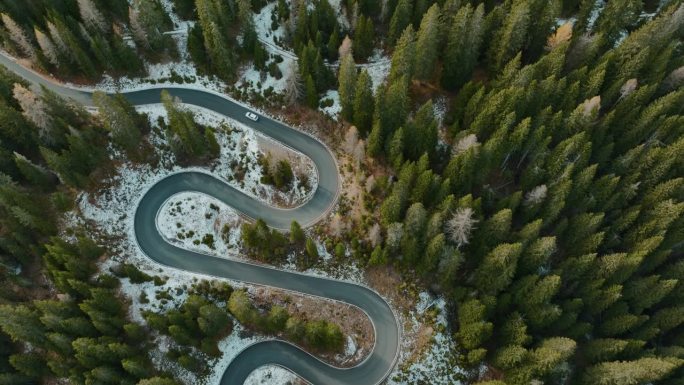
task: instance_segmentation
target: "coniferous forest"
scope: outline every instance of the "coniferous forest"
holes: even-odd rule
[[[684,385],[684,2],[677,0],[143,0],[0,0],[0,39],[2,49],[36,71],[78,84],[95,85],[105,76],[146,77],[148,64],[174,62],[186,53],[197,73],[232,87],[245,67],[279,79],[278,56],[287,51],[296,59],[279,96],[261,98],[263,111],[300,117],[319,113],[334,90],[339,111],[321,135],[339,156],[354,158],[353,177],[367,181],[358,201],[343,202],[336,208],[343,218],[358,204],[365,212],[333,235],[322,226],[306,234],[295,221],[288,235],[269,229],[264,221],[242,225],[241,250],[253,260],[280,266],[293,254],[298,269],[319,264],[318,236],[339,264],[355,263],[363,269],[387,268],[446,301],[447,330],[456,343],[452,358],[462,370],[461,383],[484,385],[566,384],[571,385]],[[0,67],[0,385],[41,383],[170,385],[184,383],[181,378],[155,364],[149,354],[153,332],[167,336],[178,345],[167,355],[188,372],[207,371],[201,357],[219,357],[218,343],[239,323],[256,333],[284,336],[313,350],[340,352],[344,339],[335,320],[300,319],[280,307],[258,310],[242,290],[199,282],[178,309],[145,313],[141,321],[129,317],[129,300],[119,293],[121,279],[158,284],[163,278],[146,274],[129,264],[104,272],[98,265],[115,252],[107,240],[93,235],[88,226],[66,227],[64,217],[77,207],[80,194],[96,192],[123,161],[156,166],[160,164],[151,135],[159,135],[180,165],[207,165],[221,156],[217,129],[201,123],[166,92],[161,98],[169,120],[154,125],[122,95],[93,94],[96,114],[44,88],[38,91],[5,67]],[[292,169],[282,162],[261,180],[275,186],[293,183]],[[178,45],[169,11],[192,24]],[[275,2],[268,26],[255,25],[254,14]],[[264,41],[257,31],[272,27],[284,30],[283,39]],[[385,59],[381,77],[373,66]]]

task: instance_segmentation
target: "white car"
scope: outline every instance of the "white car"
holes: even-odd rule
[[[250,111],[246,112],[245,116],[249,119],[256,122],[259,118],[258,115]]]

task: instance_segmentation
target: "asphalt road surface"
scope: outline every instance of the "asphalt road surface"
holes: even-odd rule
[[[137,208],[134,221],[136,239],[143,252],[158,263],[171,267],[217,277],[275,287],[339,301],[357,306],[368,315],[375,329],[375,345],[371,354],[356,367],[345,369],[332,367],[291,344],[276,340],[257,343],[246,348],[229,364],[221,379],[221,385],[238,385],[243,383],[252,371],[263,365],[273,364],[287,368],[314,385],[375,385],[385,380],[395,363],[399,347],[400,336],[397,321],[390,307],[377,293],[366,287],[346,282],[317,277],[216,257],[179,248],[165,241],[156,228],[156,217],[163,203],[174,194],[191,191],[199,192],[215,197],[250,218],[262,218],[272,228],[287,229],[293,219],[305,226],[310,226],[323,217],[336,201],[340,186],[336,162],[326,147],[316,139],[279,122],[262,116],[256,123],[245,117],[246,107],[212,92],[180,87],[170,87],[165,89],[185,103],[200,106],[237,120],[310,157],[316,165],[320,182],[312,198],[303,205],[293,209],[279,209],[252,198],[210,175],[196,172],[183,172],[166,177],[146,191]],[[52,82],[18,64],[10,57],[0,53],[0,63],[30,82],[33,88],[43,86],[58,94],[89,106],[92,102],[91,93],[62,86]],[[123,93],[135,105],[160,103],[161,88]]]

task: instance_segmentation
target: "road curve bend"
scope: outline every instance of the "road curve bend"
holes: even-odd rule
[[[364,361],[355,367],[343,369],[330,366],[297,347],[284,341],[274,340],[256,343],[243,350],[230,362],[221,379],[221,385],[242,385],[251,372],[261,366],[271,364],[286,367],[313,385],[376,385],[385,380],[395,363],[399,349],[400,333],[397,319],[387,302],[373,290],[357,284],[285,271],[240,261],[220,258],[179,248],[167,242],[159,232],[156,225],[156,217],[164,202],[175,194],[183,192],[200,192],[216,198],[251,218],[263,218],[270,227],[286,230],[293,219],[305,226],[312,225],[322,218],[335,203],[340,187],[339,177],[335,159],[326,146],[313,137],[266,117],[253,122],[245,117],[246,107],[214,92],[180,87],[165,87],[169,92],[186,103],[206,108],[239,121],[272,138],[310,157],[317,167],[319,184],[312,197],[303,205],[293,209],[281,209],[273,207],[246,195],[211,175],[197,172],[181,172],[162,179],[145,192],[138,205],[134,220],[136,240],[144,253],[158,263],[178,269],[239,281],[269,286],[334,300],[357,306],[367,314],[375,330],[375,348]],[[8,55],[0,52],[0,63],[26,80],[34,87],[41,85],[58,94],[92,107],[92,93],[60,85],[20,65]],[[124,93],[125,97],[135,105],[159,103],[162,87]]]

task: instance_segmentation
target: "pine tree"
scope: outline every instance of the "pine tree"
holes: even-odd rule
[[[115,143],[129,153],[134,152],[139,145],[142,137],[140,130],[141,121],[138,117],[133,107],[123,96],[119,94],[113,97],[108,96],[102,92],[95,92],[93,95],[93,101],[98,108],[104,127],[110,132]]]
[[[521,245],[519,244],[502,244],[498,246],[486,255],[481,265],[475,273],[476,284],[479,289],[489,293],[496,293],[504,289],[511,283],[516,271],[517,261],[521,252]]]
[[[328,61],[332,62],[338,59],[338,49],[340,46],[339,28],[336,26],[328,41],[327,45]],[[348,36],[344,39],[347,40]]]
[[[621,0],[619,1],[613,1],[605,5],[596,21],[594,30],[603,34],[606,39],[606,43],[610,46],[614,44],[624,29],[632,26],[637,22],[642,11],[643,5],[641,1],[629,0]]]
[[[246,324],[251,324],[256,316],[256,311],[253,306],[250,300],[245,291],[241,290],[235,290],[231,295],[228,305],[230,311],[241,323]]]
[[[362,70],[357,79],[355,86],[355,94],[353,102],[353,124],[360,130],[362,134],[367,135],[371,129],[374,112],[374,103],[372,87],[373,87],[372,80],[366,69]]]
[[[497,31],[496,38],[490,48],[490,66],[495,73],[504,67],[518,52],[524,48],[525,41],[531,20],[529,5],[527,1],[517,0],[513,2],[502,27]]]
[[[374,49],[375,31],[375,27],[371,18],[361,15],[358,20],[354,34],[354,54],[357,59],[364,61],[370,57]]]
[[[405,130],[406,142],[411,144],[405,148],[405,154],[408,159],[414,160],[418,160],[423,154],[427,154],[428,158],[434,159],[435,151],[438,139],[437,124],[434,115],[434,106],[431,99],[429,100],[419,108],[415,115],[414,119],[407,125]]]
[[[395,50],[393,54],[390,72],[388,78],[388,83],[394,83],[398,80],[403,78],[405,82],[409,82],[413,76],[416,62],[416,49],[415,32],[410,24],[402,33],[396,44]]]
[[[224,331],[231,328],[232,324],[226,312],[222,309],[215,305],[210,303],[199,308],[199,316],[197,319],[198,327],[203,334],[208,337],[216,337]]]
[[[129,9],[129,17],[135,40],[137,44],[141,45],[146,49],[156,52],[165,52],[173,56],[176,54],[175,43],[171,37],[163,34],[164,30],[168,30],[172,29],[172,24],[170,19],[163,9],[161,3],[157,0],[148,1],[136,0]]]
[[[318,260],[319,256],[319,254],[316,245],[311,238],[307,238],[305,247],[306,253],[311,260],[314,261]]]
[[[389,25],[388,40],[388,44],[394,44],[405,29],[411,24],[412,18],[413,8],[411,0],[399,0],[393,14]]]
[[[438,48],[440,44],[440,9],[438,4],[433,4],[423,16],[417,35],[416,44],[416,61],[415,65],[416,71],[416,77],[421,80],[429,80],[434,71],[438,55]]]
[[[354,105],[357,77],[355,63],[352,54],[346,54],[341,60],[338,79],[339,87],[339,95],[341,107],[341,116],[348,121],[353,121]]]
[[[229,27],[228,23],[233,20],[233,15],[230,14],[227,6],[216,0],[197,0],[196,7],[199,21],[207,54],[209,67],[214,71],[223,79],[230,80],[235,77],[235,51],[229,47],[230,40],[225,37],[222,31],[226,31]]]
[[[459,305],[458,318],[459,330],[456,334],[456,338],[462,345],[466,349],[472,350],[480,346],[492,336],[493,324],[486,321],[486,308],[481,302],[475,299],[471,299]]]
[[[306,93],[305,91],[306,98],[306,102],[307,106],[313,109],[318,108],[318,103],[319,99],[318,92],[316,89],[316,85],[311,74],[306,79]]]
[[[384,102],[385,110],[381,112],[383,116],[381,123],[383,134],[388,136],[401,126],[407,119],[409,112],[408,81],[406,76],[404,76],[390,85],[389,89],[385,95],[386,99]],[[376,103],[376,112],[379,108]]]
[[[57,183],[57,179],[54,174],[52,174],[42,167],[33,163],[22,155],[15,152],[14,157],[17,167],[24,177],[32,184],[43,190],[48,190]]]
[[[654,382],[665,378],[673,371],[684,364],[684,360],[673,358],[642,358],[634,361],[623,361],[605,362],[588,369],[584,376],[584,383],[588,384],[611,385],[633,384]]]
[[[161,99],[167,113],[169,121],[167,132],[172,149],[179,155],[194,158],[199,158],[207,156],[217,156],[219,148],[213,133],[210,129],[199,126],[195,120],[194,115],[192,111],[182,109],[166,89],[161,92]]]
[[[292,221],[290,228],[290,243],[301,246],[305,243],[306,236],[301,227],[298,223],[297,221]]]
[[[2,305],[0,315],[0,327],[2,331],[11,337],[13,341],[23,341],[28,342],[37,346],[43,346],[45,341],[45,334],[44,327],[40,321],[37,312],[24,305],[14,306]]]
[[[453,90],[460,87],[467,82],[477,64],[483,37],[484,27],[483,21],[484,9],[482,5],[473,11],[472,7],[468,4],[459,10],[454,19],[448,32],[443,64],[442,77],[441,82],[443,87]]]

